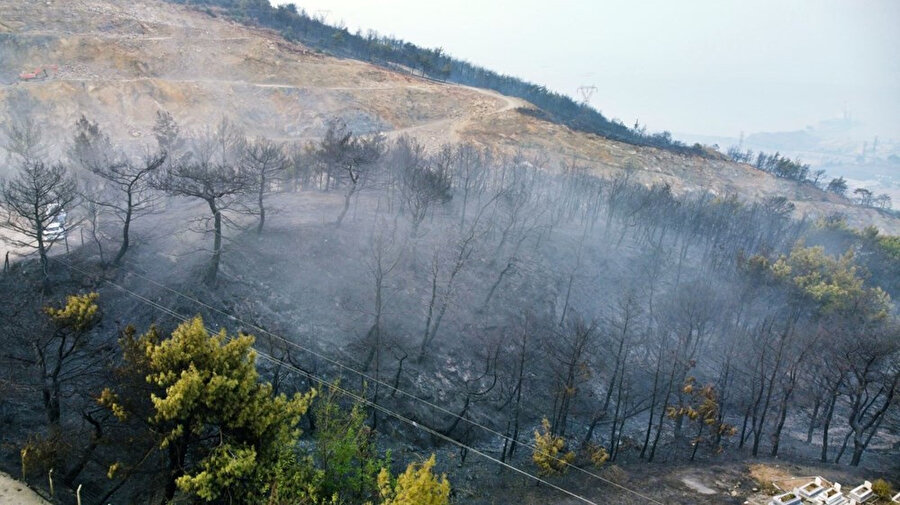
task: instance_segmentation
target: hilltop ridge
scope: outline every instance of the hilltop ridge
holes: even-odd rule
[[[704,191],[754,200],[783,195],[795,204],[798,214],[824,215],[843,212],[852,226],[874,225],[890,234],[900,231],[898,220],[876,210],[860,208],[808,185],[778,179],[749,166],[731,162],[712,151],[703,157],[629,144],[578,131],[539,117],[533,104],[492,91],[436,81],[352,59],[325,55],[305,46],[289,42],[273,31],[252,27],[183,6],[155,0],[134,3],[118,0],[59,0],[33,4],[0,0],[0,50],[5,64],[0,69],[0,108],[8,118],[26,112],[54,139],[68,139],[73,123],[82,113],[106,126],[115,141],[139,147],[152,142],[151,129],[157,110],[168,110],[187,129],[202,128],[227,115],[249,134],[285,141],[306,142],[322,135],[328,117],[341,116],[357,133],[386,132],[388,136],[415,135],[432,148],[446,142],[471,142],[506,152],[543,153],[550,169],[573,165],[601,175],[614,175],[627,167],[635,170],[634,177],[645,184],[666,183],[677,193]],[[20,80],[20,73],[48,67],[48,76],[34,80]],[[65,149],[64,141],[57,141],[53,147],[58,154]]]

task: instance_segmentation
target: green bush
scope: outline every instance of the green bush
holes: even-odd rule
[[[890,500],[893,494],[893,489],[890,483],[882,479],[878,479],[872,482],[872,486],[873,492],[879,497],[883,499]]]

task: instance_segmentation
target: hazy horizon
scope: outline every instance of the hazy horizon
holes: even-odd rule
[[[900,39],[895,32],[900,16],[900,3],[889,0],[781,2],[766,0],[750,4],[705,1],[682,4],[653,0],[636,5],[619,0],[600,3],[583,0],[572,0],[550,5],[535,0],[480,2],[469,0],[438,4],[399,0],[369,2],[362,0],[272,0],[273,4],[293,3],[314,15],[323,15],[330,24],[344,23],[352,32],[372,30],[404,39],[424,47],[440,47],[457,58],[541,84],[577,98],[579,85],[596,85],[597,89],[590,103],[606,115],[632,125],[637,119],[654,131],[737,137],[742,132],[797,130],[843,114],[845,106],[866,133],[889,138],[900,138],[900,63],[895,56],[900,50]]]

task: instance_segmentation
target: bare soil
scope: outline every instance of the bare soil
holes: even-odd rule
[[[26,485],[14,479],[6,473],[0,472],[0,505],[49,505],[49,503],[32,490]]]
[[[0,50],[4,64],[0,70],[0,110],[13,117],[26,113],[45,128],[48,139],[65,139],[71,134],[71,125],[82,114],[99,121],[115,140],[139,150],[154,143],[151,130],[157,110],[169,110],[185,129],[204,128],[227,115],[250,134],[286,141],[307,141],[320,137],[328,117],[340,116],[358,133],[381,131],[392,137],[413,134],[431,148],[446,142],[468,141],[509,152],[544,153],[554,164],[573,163],[600,174],[613,174],[629,166],[637,169],[636,177],[644,183],[668,183],[676,193],[704,190],[751,200],[784,195],[797,205],[797,214],[819,216],[835,212],[847,213],[851,225],[874,225],[889,233],[900,233],[900,221],[871,209],[862,209],[808,186],[792,183],[718,157],[685,156],[654,148],[640,148],[572,130],[519,113],[517,109],[531,104],[490,91],[437,82],[358,61],[325,56],[300,45],[288,43],[272,32],[251,28],[158,0],[59,0],[36,3],[0,0],[0,30],[6,41]],[[46,80],[20,83],[18,72],[46,66],[56,68]],[[65,142],[54,142],[53,149],[61,155]]]

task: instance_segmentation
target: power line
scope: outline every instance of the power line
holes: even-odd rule
[[[254,329],[279,341],[354,374],[365,380],[378,384],[440,412],[478,428],[512,443],[524,446],[534,451],[540,451],[534,444],[525,441],[517,440],[505,434],[476,421],[462,416],[428,400],[387,383],[362,371],[353,368],[325,355],[263,328],[256,324],[245,321],[224,310],[212,306],[200,300],[127,268],[120,267],[124,270],[159,287],[246,326]],[[601,476],[596,473],[582,467],[574,465],[558,457],[545,453],[548,457],[581,473],[653,503],[661,504],[650,497]]]
[[[599,505],[598,503],[578,494],[494,457],[484,452],[417,422],[403,415],[344,388],[312,373],[278,359],[258,349],[253,348],[256,354],[266,360],[302,375],[308,379],[340,393],[349,398],[378,410],[402,422],[461,448],[472,452],[504,467],[556,490],[589,505]],[[190,318],[164,306],[117,283],[104,279],[102,281],[122,291],[138,300],[155,308],[183,322],[188,322]],[[62,260],[50,258],[84,274],[87,272]],[[217,334],[217,332],[204,325],[205,330],[211,334]],[[225,331],[226,338],[230,340],[234,338]],[[651,499],[655,503],[662,505],[661,503]]]
[[[214,307],[200,300],[127,268],[119,267],[123,270],[172,293],[226,317],[245,326],[253,328],[277,340],[300,350],[371,382],[378,384],[438,411],[513,443],[524,446],[534,451],[540,451],[535,445],[525,441],[517,440],[476,421],[462,416],[428,400],[403,390],[318,352],[263,328],[256,324],[245,321],[224,310]],[[644,494],[603,477],[587,469],[573,464],[545,452],[545,455],[583,474],[655,504],[662,505],[662,503]],[[152,305],[182,321],[188,320],[184,316],[104,278],[103,281],[143,301]],[[427,431],[436,433],[438,437],[468,449],[469,447],[444,434],[440,433],[429,427],[422,427]],[[281,362],[266,354],[268,360],[291,369],[296,369],[305,374],[310,374],[292,365]],[[50,258],[83,273],[87,273],[62,259]],[[478,450],[472,450],[476,453],[505,465],[507,464]],[[366,399],[365,402],[380,410],[385,408]],[[536,479],[540,479],[515,467],[516,471]],[[409,419],[401,414],[391,413],[395,417]],[[412,420],[408,420],[415,426],[422,426]],[[262,351],[257,350],[257,354],[264,355]]]
[[[458,441],[427,426],[422,425],[400,414],[352,392],[331,383],[308,372],[270,356],[257,350],[259,355],[274,363],[301,374],[319,383],[324,387],[328,387],[358,402],[365,404],[429,434],[471,452],[529,478],[541,483],[590,505],[600,505],[595,502],[583,496],[555,484],[549,482],[524,470],[500,460],[478,449]]]
[[[174,294],[231,319],[245,326],[253,328],[277,340],[336,366],[343,370],[354,373],[361,378],[380,385],[447,415],[481,429],[504,440],[526,447],[534,451],[540,450],[533,444],[526,441],[518,440],[476,421],[460,415],[417,395],[401,389],[372,376],[340,362],[323,354],[272,332],[255,324],[243,320],[226,311],[212,306],[198,299],[124,267],[119,267],[132,274]],[[543,453],[548,457],[581,473],[653,503],[659,503],[646,495],[605,478],[589,470],[566,461],[548,453]]]

